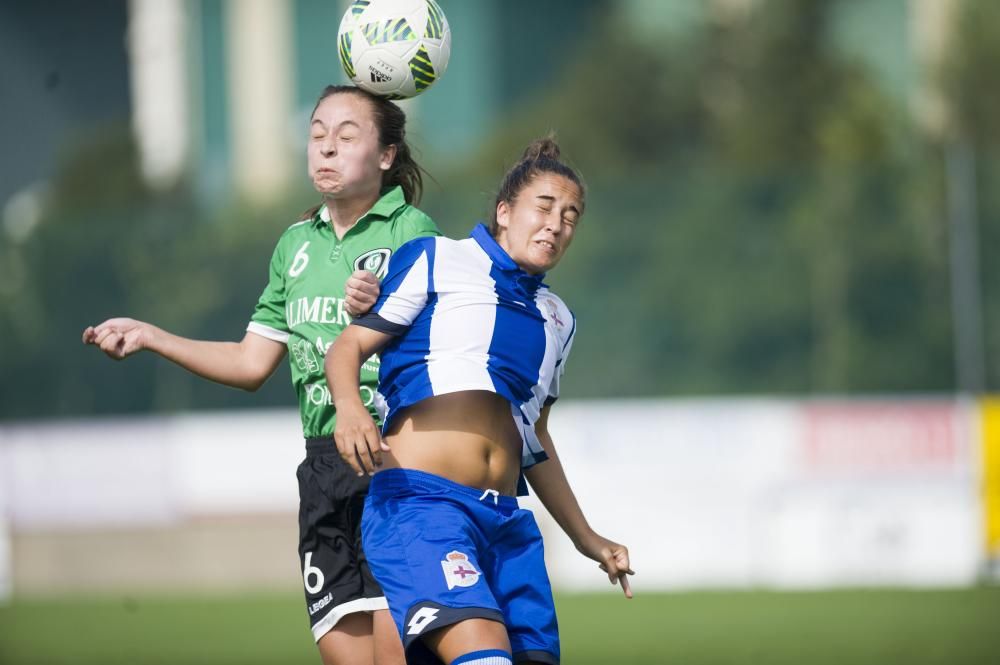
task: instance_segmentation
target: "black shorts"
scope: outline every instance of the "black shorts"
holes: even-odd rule
[[[344,616],[354,612],[388,609],[384,594],[372,575],[361,547],[361,515],[369,484],[369,476],[359,477],[341,458],[331,437],[307,439],[306,444],[306,457],[297,469],[300,502],[299,513],[300,544],[299,551],[307,608],[314,637],[317,641]]]

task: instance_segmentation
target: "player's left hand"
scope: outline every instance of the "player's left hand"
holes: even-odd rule
[[[635,575],[630,566],[628,547],[593,533],[590,537],[580,543],[577,548],[586,556],[599,562],[599,568],[607,574],[611,583],[616,584],[620,583],[624,594],[628,599],[633,597],[628,575]]]
[[[380,293],[380,286],[379,281],[373,273],[367,270],[357,270],[350,276],[345,284],[345,308],[351,316],[356,317],[368,312],[377,300]]]

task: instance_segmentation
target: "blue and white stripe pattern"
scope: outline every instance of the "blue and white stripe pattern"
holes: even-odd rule
[[[487,390],[501,395],[511,402],[513,418],[522,437],[522,468],[527,468],[547,458],[533,428],[544,405],[558,398],[560,380],[575,332],[575,318],[559,297],[549,291],[539,275],[530,275],[520,268],[480,223],[468,239],[419,238],[406,243],[392,256],[380,297],[371,312],[354,323],[398,336],[382,350],[379,386],[388,408],[382,429],[387,430],[401,410],[432,396],[468,390]]]
[[[489,649],[468,653],[453,660],[450,665],[512,665],[513,662],[511,654],[499,649]]]

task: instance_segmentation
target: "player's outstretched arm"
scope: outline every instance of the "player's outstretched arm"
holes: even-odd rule
[[[97,346],[111,358],[121,360],[142,350],[154,352],[199,376],[226,385],[252,391],[258,389],[274,371],[286,353],[285,345],[250,332],[239,342],[220,342],[195,340],[178,336],[145,322],[127,318],[111,318],[97,325],[88,327],[83,331],[82,340],[84,344]]]
[[[581,553],[599,563],[599,567],[607,574],[612,585],[620,582],[626,598],[632,597],[628,575],[633,575],[627,547],[597,534],[589,525],[570,486],[547,428],[547,423],[550,406],[543,409],[536,426],[536,433],[549,459],[526,470],[525,476],[546,508]]]
[[[381,464],[381,452],[389,449],[382,439],[381,434],[360,396],[360,370],[363,363],[383,347],[393,337],[384,333],[355,324],[347,327],[335,341],[326,354],[324,369],[337,414],[334,439],[341,457],[354,469],[357,475],[372,474]]]

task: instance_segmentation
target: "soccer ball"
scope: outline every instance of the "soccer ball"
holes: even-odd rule
[[[338,50],[342,66],[354,84],[372,93],[392,99],[408,98],[422,93],[444,74],[450,57],[451,39],[450,27],[443,12],[435,0],[353,0],[344,15],[338,32]]]

